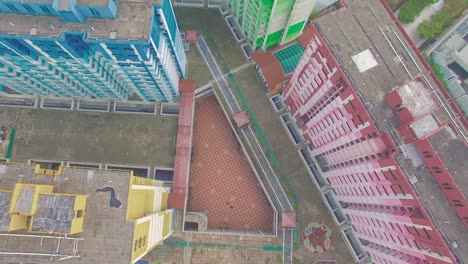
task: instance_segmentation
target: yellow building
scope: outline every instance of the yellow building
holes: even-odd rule
[[[12,257],[21,257],[20,251],[29,257],[37,254],[39,258],[45,255],[44,248],[54,249],[50,253],[50,259],[68,258],[67,263],[134,264],[172,234],[173,216],[175,210],[167,208],[169,195],[171,188],[164,186],[163,182],[134,176],[132,171],[114,170],[102,170],[80,167],[69,168],[60,166],[57,170],[44,169],[38,165],[32,166],[24,164],[0,164],[0,166],[6,166],[5,172],[0,179],[0,234],[0,242],[6,248],[1,251],[11,255],[0,255],[0,262],[11,261]],[[3,242],[5,235],[11,236]],[[55,252],[56,247],[60,249],[59,253]]]
[[[2,198],[7,199],[9,201],[2,204],[4,210],[8,205],[8,211],[9,215],[2,223],[1,231],[14,231],[27,230],[32,233],[62,234],[67,235],[77,234],[83,231],[86,202],[86,195],[81,195],[54,193],[54,185],[49,185],[33,184],[17,183],[12,191],[5,190],[0,191]]]
[[[162,182],[150,179],[137,177],[132,175],[131,180],[128,198],[128,207],[126,217],[127,221],[134,222],[133,242],[132,247],[131,262],[134,263],[144,256],[154,248],[162,243],[168,237],[172,234],[172,225],[173,209],[167,210],[167,202],[170,188],[164,187]]]

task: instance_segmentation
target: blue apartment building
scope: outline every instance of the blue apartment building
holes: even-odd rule
[[[19,93],[56,96],[126,99],[131,95],[136,95],[146,101],[170,101],[179,96],[178,87],[179,79],[185,77],[187,61],[178,27],[170,0],[21,0],[0,0],[0,92],[7,87]]]

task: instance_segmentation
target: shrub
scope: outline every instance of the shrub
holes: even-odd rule
[[[426,61],[428,62],[434,73],[441,82],[446,89],[447,89],[448,86],[443,73],[440,65],[432,58],[428,56],[425,56]]]
[[[418,26],[417,31],[422,38],[433,39],[442,32],[449,26],[450,26],[457,16],[461,14],[467,7],[467,3],[463,0],[445,0],[444,6],[432,16],[431,16],[430,20],[425,20]]]
[[[400,13],[399,13],[398,17],[401,22],[406,24],[414,22],[423,9],[429,5],[434,3],[438,1],[439,0],[410,0],[404,4],[400,9]]]

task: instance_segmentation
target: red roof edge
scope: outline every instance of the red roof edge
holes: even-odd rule
[[[176,144],[176,155],[174,165],[173,192],[168,196],[168,204],[170,208],[184,209],[186,204],[188,183],[192,145],[193,133],[193,122],[195,103],[194,97],[195,83],[193,80],[187,79],[179,81],[179,90],[181,93],[178,128]]]
[[[316,32],[312,26],[313,26],[312,21],[308,22],[307,26],[303,31],[303,32],[297,39],[297,41],[301,44],[304,49],[306,49],[306,48],[312,40],[313,38],[316,34]]]
[[[179,81],[179,91],[182,92],[190,92],[195,90],[195,81],[190,79],[183,79]]]

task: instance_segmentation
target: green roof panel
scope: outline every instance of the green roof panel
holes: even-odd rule
[[[281,65],[284,74],[287,75],[293,72],[302,56],[304,52],[304,50],[300,43],[295,43],[293,44],[288,46],[284,48],[273,53],[274,55],[279,61]]]

